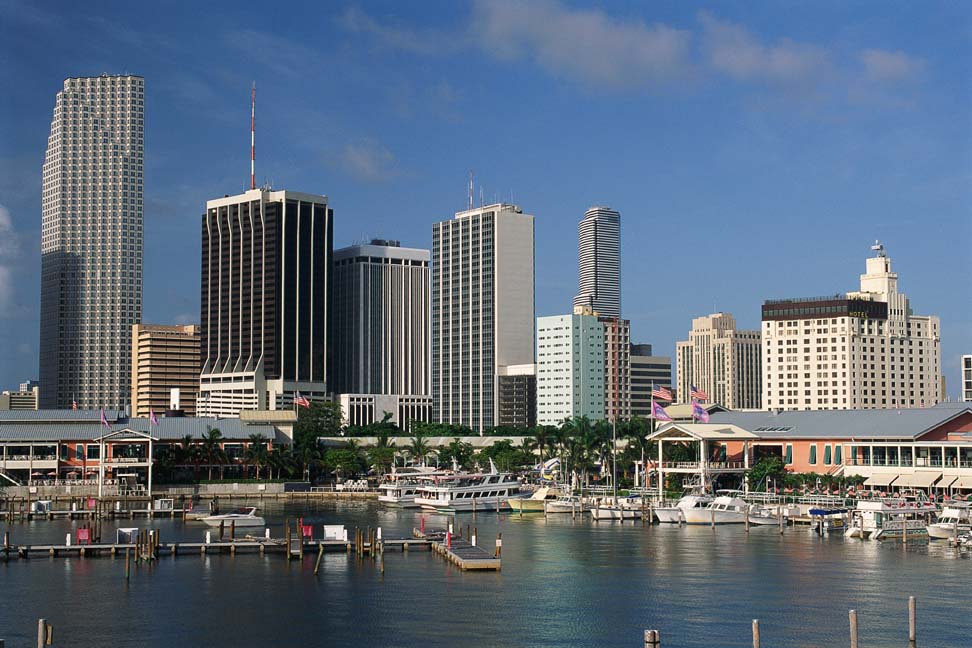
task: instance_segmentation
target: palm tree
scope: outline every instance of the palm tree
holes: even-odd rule
[[[256,479],[260,479],[260,470],[261,466],[266,464],[268,459],[268,454],[266,446],[266,438],[261,434],[251,434],[249,437],[249,444],[246,450],[245,456],[247,460],[255,469],[255,475]]]
[[[208,479],[212,481],[212,474],[213,464],[219,462],[221,451],[220,442],[222,438],[220,430],[216,428],[208,427],[206,432],[202,436],[202,453],[208,465]]]
[[[411,440],[408,447],[406,449],[407,454],[412,458],[413,462],[418,461],[420,466],[425,466],[425,459],[430,453],[430,447],[422,434],[416,434]]]
[[[547,448],[555,438],[555,429],[551,426],[540,425],[536,427],[534,434],[534,441],[537,449],[540,455],[540,463],[543,464],[545,457],[545,452]]]

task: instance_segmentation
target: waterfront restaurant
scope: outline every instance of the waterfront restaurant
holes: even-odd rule
[[[653,468],[663,473],[677,472],[696,475],[703,480],[722,472],[742,473],[765,456],[779,456],[788,472],[801,473],[811,472],[838,477],[861,476],[866,489],[889,494],[914,489],[949,496],[972,494],[972,403],[943,403],[929,408],[859,410],[712,412],[709,423],[668,422],[647,438],[661,448],[663,443],[678,442],[694,446],[694,460],[677,466],[655,461]]]
[[[131,418],[119,411],[106,411],[104,423],[99,410],[18,410],[0,412],[0,480],[6,485],[75,485],[96,486],[100,483],[113,487],[128,484],[141,490],[150,485],[151,469],[162,453],[190,442],[200,446],[209,430],[218,429],[221,435],[218,445],[233,466],[237,466],[254,434],[275,446],[291,444],[294,415],[290,410],[275,412],[244,412],[240,418],[212,418],[172,416],[159,416],[157,426],[147,418]]]

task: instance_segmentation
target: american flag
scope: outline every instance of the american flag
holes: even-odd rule
[[[76,411],[77,409],[78,411],[78,405],[76,400],[73,400],[72,403],[72,410]]]
[[[296,392],[293,401],[294,405],[307,408],[310,408],[310,403],[309,399],[303,396],[298,392]]]
[[[690,392],[690,398],[697,400],[708,400],[708,395],[702,390],[693,385],[692,384]]]
[[[651,395],[652,397],[659,400],[672,402],[673,396],[671,390],[665,387],[661,386],[657,386],[652,388]]]

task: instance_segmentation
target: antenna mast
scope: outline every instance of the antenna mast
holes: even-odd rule
[[[255,80],[252,85],[251,94],[251,169],[250,188],[251,190],[255,189]]]
[[[473,170],[470,170],[469,173],[468,196],[468,205],[467,209],[471,211],[474,207],[474,189],[473,174]]]

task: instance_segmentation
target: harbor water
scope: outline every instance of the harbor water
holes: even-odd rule
[[[918,647],[972,647],[969,587],[972,570],[970,555],[943,542],[875,542],[816,535],[804,527],[789,527],[781,537],[776,527],[683,527],[572,520],[570,514],[553,516],[480,513],[454,516],[425,515],[427,529],[475,525],[480,545],[492,547],[499,532],[503,537],[501,572],[463,572],[428,551],[386,552],[384,575],[373,561],[344,553],[325,553],[318,576],[314,575],[315,554],[290,562],[281,553],[163,557],[151,565],[135,567],[126,583],[124,557],[14,559],[0,565],[0,636],[8,648],[33,645],[38,617],[54,625],[55,645],[121,646],[300,646],[501,647],[548,646],[641,647],[644,629],[659,629],[664,647],[752,646],[751,621],[760,619],[763,646],[848,646],[848,609],[857,609],[862,646],[908,646],[907,596],[918,599]],[[345,524],[349,529],[381,526],[384,538],[406,537],[422,523],[419,511],[383,509],[373,502],[347,500],[260,504],[274,537],[282,537],[284,521],[302,515],[308,524]],[[60,543],[82,521],[42,520],[0,525],[14,544]],[[102,521],[103,538],[113,538],[115,527],[159,528],[163,542],[204,540],[207,526],[169,519]]]

